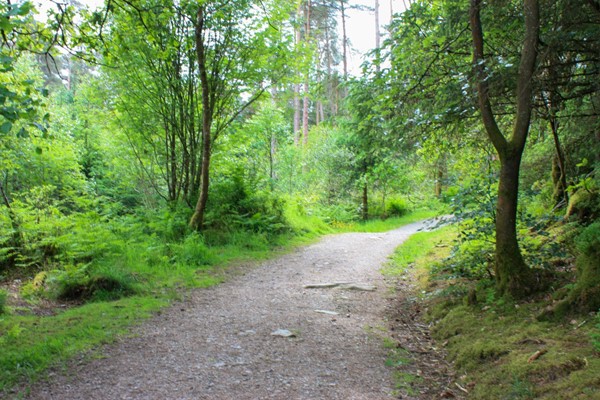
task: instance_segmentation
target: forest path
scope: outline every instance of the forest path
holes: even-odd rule
[[[190,297],[136,328],[136,336],[106,347],[101,358],[71,366],[68,374],[51,376],[50,382],[36,384],[28,399],[271,399],[393,399],[392,369],[385,366],[387,350],[381,344],[387,325],[385,318],[390,292],[379,270],[393,250],[412,234],[425,227],[427,223],[419,222],[385,233],[352,233],[328,236],[319,242],[262,264],[213,288],[193,291]],[[307,284],[349,282],[377,287],[373,292],[342,287],[324,288],[304,288]],[[295,337],[272,336],[276,330],[289,330]]]

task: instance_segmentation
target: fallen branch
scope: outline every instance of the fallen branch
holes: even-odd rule
[[[459,384],[455,382],[455,385],[462,391],[467,394],[470,392]]]
[[[532,356],[529,357],[528,362],[529,363],[531,363],[546,353],[547,353],[547,349],[537,350]]]
[[[312,288],[330,288],[337,287],[341,285],[346,285],[351,283],[345,282],[335,282],[333,283],[329,283],[309,284],[303,286],[307,289]]]
[[[328,283],[310,284],[304,285],[305,289],[333,288],[337,287],[341,289],[349,290],[370,291],[375,291],[376,287],[372,285],[356,283],[342,282],[335,282],[333,283]]]

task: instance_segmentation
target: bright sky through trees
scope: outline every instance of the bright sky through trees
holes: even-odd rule
[[[375,23],[374,10],[375,0],[350,0],[350,7],[347,11],[348,15],[347,23],[348,35],[351,46],[351,50],[349,54],[349,59],[350,73],[354,75],[360,75],[360,66],[365,60],[365,54],[375,47]],[[386,35],[385,27],[389,24],[392,12],[397,13],[405,9],[405,0],[380,0],[380,22],[382,35]],[[47,10],[53,3],[48,0],[36,0],[37,7],[41,15],[45,15]],[[104,0],[76,0],[80,3],[92,8],[103,6]],[[361,7],[361,9],[351,8],[353,7]],[[341,23],[339,28],[341,31]]]
[[[349,57],[350,73],[356,75],[360,75],[360,66],[365,60],[365,54],[375,48],[375,19],[374,12],[375,0],[350,0],[351,6],[359,6],[364,8],[368,7],[371,10],[360,10],[349,8],[348,13],[347,29],[352,50]],[[405,0],[380,0],[380,13],[379,17],[381,34],[385,37],[387,34],[385,27],[390,23],[391,13],[398,13],[405,9]]]

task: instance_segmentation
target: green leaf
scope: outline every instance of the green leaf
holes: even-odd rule
[[[42,132],[45,133],[47,132],[47,128],[43,125],[37,122],[33,122],[33,125]]]
[[[0,133],[7,134],[11,131],[12,127],[12,123],[9,121],[5,121],[0,127]]]
[[[38,155],[41,155],[43,152],[42,148],[38,146],[36,146],[35,150]]]

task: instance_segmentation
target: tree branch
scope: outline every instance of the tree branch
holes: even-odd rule
[[[539,5],[537,0],[524,0],[525,35],[519,68],[519,72],[517,84],[517,111],[515,124],[511,141],[519,150],[524,147],[530,124],[532,110],[533,94],[533,86],[532,82],[536,67],[537,51],[537,47],[539,39],[540,20],[539,9]]]
[[[470,11],[470,24],[472,33],[473,47],[473,67],[475,71],[477,83],[478,100],[483,122],[487,133],[492,143],[501,157],[506,153],[508,143],[498,126],[492,108],[490,98],[488,81],[489,77],[485,68],[484,47],[484,40],[480,14],[481,0],[471,0]]]

